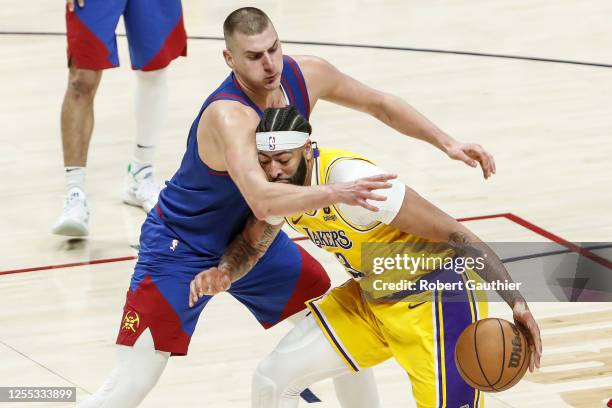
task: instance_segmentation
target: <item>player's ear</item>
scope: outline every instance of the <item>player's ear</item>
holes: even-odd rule
[[[312,142],[309,140],[308,139],[306,143],[304,146],[304,151],[305,157],[308,161],[312,160],[313,156]]]
[[[231,53],[232,52],[227,49],[224,49],[223,52],[223,56],[225,61],[229,68],[233,70],[234,68],[234,62],[233,57]]]

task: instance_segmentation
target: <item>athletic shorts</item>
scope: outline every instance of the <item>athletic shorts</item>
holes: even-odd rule
[[[188,247],[155,217],[150,214],[141,231],[141,251],[149,255],[140,256],[131,279],[116,344],[132,346],[143,331],[149,327],[157,350],[170,352],[174,355],[186,355],[189,343],[199,317],[211,297],[205,296],[191,309],[188,304],[191,280],[201,271],[217,265],[219,261],[196,257]],[[330,280],[320,263],[281,231],[265,254],[250,272],[232,284],[228,292],[248,309],[265,329],[306,308],[305,301],[326,293],[330,286]]]
[[[68,44],[67,53],[68,63],[83,69],[100,70],[119,66],[119,61],[115,31],[120,18],[123,14],[129,46],[132,68],[136,70],[149,71],[165,68],[174,58],[186,55],[186,33],[184,29],[181,0],[86,0],[84,7],[80,8],[75,0],[75,11],[71,12],[66,9],[67,36]]]
[[[414,398],[418,408],[436,408],[440,407],[473,408],[484,406],[484,398],[481,392],[472,388],[461,378],[455,365],[454,350],[459,336],[468,325],[487,316],[487,303],[483,293],[462,290],[451,294],[434,291],[425,292],[418,296],[418,301],[374,302],[364,300],[362,289],[356,281],[351,280],[321,297],[306,303],[331,344],[349,368],[355,371],[378,364],[393,357],[407,373],[410,378]],[[451,283],[466,277],[449,270],[440,280]]]

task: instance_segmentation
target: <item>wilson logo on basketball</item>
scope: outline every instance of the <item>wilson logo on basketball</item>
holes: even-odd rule
[[[515,335],[512,340],[512,350],[509,361],[508,367],[519,367],[522,357],[522,344],[519,331],[515,326],[512,326],[512,330]]]
[[[130,330],[135,333],[139,325],[139,316],[136,312],[132,311],[128,311],[125,315],[123,321],[122,330]]]

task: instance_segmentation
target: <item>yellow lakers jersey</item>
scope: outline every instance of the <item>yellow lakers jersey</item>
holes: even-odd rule
[[[453,256],[453,252],[447,245],[435,243],[426,239],[412,235],[380,222],[374,222],[367,226],[353,224],[335,205],[311,212],[294,215],[286,218],[287,223],[297,231],[306,236],[317,246],[333,253],[349,274],[358,281],[364,292],[374,299],[387,297],[401,291],[387,285],[382,289],[380,284],[374,285],[375,280],[383,280],[389,282],[401,282],[405,280],[415,280],[434,269],[439,263],[421,262],[421,265],[411,270],[403,269],[387,270],[382,273],[374,273],[371,260],[375,257],[396,257],[398,252],[409,257],[432,260],[432,258],[442,260]],[[346,151],[334,149],[318,149],[313,168],[313,184],[323,185],[328,183],[331,171],[339,163],[346,160],[362,160],[374,164],[364,157]]]

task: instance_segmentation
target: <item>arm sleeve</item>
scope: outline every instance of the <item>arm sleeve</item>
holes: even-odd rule
[[[395,179],[391,181],[392,187],[388,189],[375,190],[375,193],[386,197],[387,201],[376,201],[368,200],[369,203],[379,208],[379,212],[373,212],[359,206],[351,206],[344,204],[339,204],[335,206],[349,222],[362,226],[366,226],[376,222],[381,222],[385,224],[390,224],[399,212],[403,203],[405,192],[405,185],[400,181]],[[354,181],[361,178],[388,173],[388,172],[368,162],[359,159],[343,160],[330,169],[329,183],[346,182]]]

